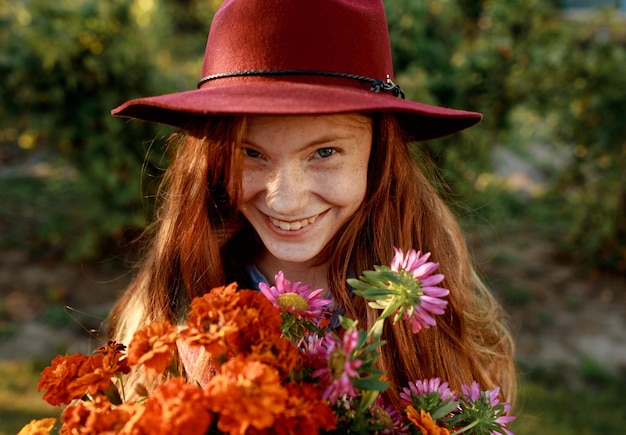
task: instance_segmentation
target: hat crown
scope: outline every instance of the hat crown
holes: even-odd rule
[[[385,13],[382,1],[378,0],[226,0],[215,15],[208,37],[201,78],[209,76],[245,71],[316,71],[359,75],[377,80],[385,80],[388,76],[393,79],[393,71],[390,44]]]
[[[210,30],[198,89],[130,100],[113,110],[114,115],[141,119],[186,128],[193,122],[206,122],[207,116],[240,114],[261,115],[307,115],[345,113],[393,112],[407,137],[417,140],[425,140],[448,135],[476,124],[482,117],[479,113],[462,111],[406,100],[400,87],[394,83],[388,27],[382,0],[225,0],[215,15]]]

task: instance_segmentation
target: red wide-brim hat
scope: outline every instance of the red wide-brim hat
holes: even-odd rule
[[[450,135],[478,123],[483,116],[479,113],[436,106],[406,100],[401,89],[394,81],[389,36],[382,0],[226,0],[215,14],[210,30],[198,89],[130,100],[113,110],[112,115],[132,118],[184,128],[191,121],[211,115],[312,115],[319,114],[392,112],[396,114],[405,133],[415,140],[425,140]]]

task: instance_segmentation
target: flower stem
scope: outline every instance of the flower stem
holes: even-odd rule
[[[451,435],[457,435],[467,431],[468,430],[476,426],[480,423],[480,419],[477,419],[473,421],[473,422],[466,426],[450,434]]]
[[[362,396],[360,404],[358,408],[359,412],[363,412],[367,409],[374,403],[376,399],[379,394],[379,391],[369,390],[370,391],[365,391]]]
[[[384,322],[384,319],[383,319],[379,317],[369,331],[367,335],[369,339],[373,338],[376,340],[380,339],[382,335]]]

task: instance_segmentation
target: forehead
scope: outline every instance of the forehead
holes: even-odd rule
[[[331,115],[320,115],[310,116],[306,115],[270,116],[249,116],[247,120],[246,139],[254,141],[275,140],[280,137],[299,138],[303,140],[309,139],[313,141],[325,138],[371,137],[372,129],[372,119],[366,115],[358,114],[333,114]]]

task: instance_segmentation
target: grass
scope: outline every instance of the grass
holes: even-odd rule
[[[563,377],[546,371],[537,371],[530,373],[520,380],[520,391],[516,412],[517,420],[510,424],[510,429],[517,435],[535,435],[539,434],[562,435],[594,435],[602,433],[614,434],[621,433],[626,425],[626,408],[621,402],[626,386],[626,376],[619,378],[596,377],[578,387],[569,387]],[[60,409],[47,405],[36,390],[41,368],[31,362],[0,361],[0,435],[14,435],[26,424],[33,419],[58,416]]]
[[[538,380],[522,380],[517,411],[518,419],[510,424],[510,429],[517,435],[545,434],[556,435],[589,435],[622,433],[626,424],[626,407],[621,402],[626,384],[626,377],[598,384],[587,384],[586,387],[570,388],[564,385],[548,386]]]
[[[42,398],[42,394],[37,391],[37,385],[41,368],[31,362],[7,361],[0,361],[0,435],[16,435],[22,427],[33,419],[58,416],[60,409],[47,404]]]

